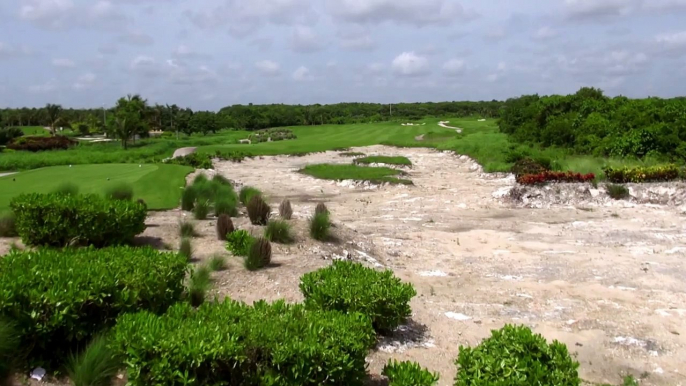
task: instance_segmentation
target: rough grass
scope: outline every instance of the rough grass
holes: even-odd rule
[[[279,220],[270,220],[266,226],[264,235],[266,239],[272,242],[284,244],[292,243],[293,238],[290,224],[285,221]]]
[[[243,205],[247,205],[250,201],[252,197],[257,196],[262,196],[262,192],[258,189],[250,186],[245,186],[243,187],[242,187],[239,193],[239,199]]]
[[[619,200],[625,199],[630,196],[630,192],[625,186],[617,184],[606,184],[606,190],[608,194],[612,199]]]
[[[71,356],[68,361],[67,370],[70,380],[74,386],[108,386],[112,384],[112,380],[117,374],[120,368],[124,367],[117,354],[108,345],[107,341],[104,337],[100,336],[93,339],[87,347],[81,354]]]
[[[225,257],[224,257],[220,255],[214,255],[211,259],[208,264],[208,267],[213,271],[220,271],[225,270],[227,265]]]
[[[190,239],[188,238],[182,238],[179,248],[179,254],[185,257],[186,257],[187,261],[191,261],[193,257],[193,252],[192,243]]]
[[[316,213],[311,219],[310,222],[310,234],[313,239],[320,241],[325,241],[329,238],[330,234],[330,226],[331,226],[329,213],[327,212]]]
[[[188,286],[189,301],[193,307],[197,307],[204,303],[207,291],[211,288],[212,284],[211,274],[212,270],[207,266],[201,266],[194,271],[191,275]]]
[[[181,237],[184,238],[190,238],[198,236],[195,230],[195,225],[191,222],[186,220],[182,220],[179,224],[179,232]]]
[[[309,165],[299,171],[300,172],[319,179],[332,180],[344,180],[369,181],[373,183],[412,184],[410,180],[395,177],[401,175],[400,171],[385,167],[370,167],[353,165],[329,164],[317,164],[315,165]]]
[[[407,158],[403,156],[366,156],[368,157],[358,158],[352,161],[357,164],[382,164],[395,165],[410,166],[412,165],[411,161]]]

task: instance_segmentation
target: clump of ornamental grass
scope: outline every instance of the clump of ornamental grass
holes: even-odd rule
[[[272,242],[284,244],[292,243],[293,238],[290,225],[286,221],[280,220],[270,220],[268,223],[264,234],[266,239]]]
[[[292,207],[290,202],[288,199],[284,199],[280,205],[279,208],[279,213],[281,217],[285,220],[291,220],[293,213]]]
[[[322,213],[317,213],[311,218],[310,223],[310,234],[313,239],[320,241],[324,241],[328,239],[330,234],[330,229],[331,225],[329,216],[329,212],[320,212]]]
[[[200,220],[206,220],[208,216],[210,208],[209,207],[209,202],[206,200],[200,200],[195,203],[194,211],[193,209],[193,211],[195,219]]]
[[[114,377],[123,366],[121,359],[117,353],[109,346],[105,337],[101,336],[96,336],[90,343],[83,352],[78,355],[73,355],[68,359],[67,370],[70,379],[74,386],[110,386]]]
[[[181,237],[184,238],[190,238],[198,236],[195,229],[195,225],[191,222],[184,219],[179,224],[179,232]]]
[[[192,243],[190,239],[188,238],[183,238],[180,243],[179,250],[179,254],[183,256],[190,262],[192,259],[193,252]]]
[[[269,241],[263,238],[259,238],[254,241],[250,247],[248,254],[244,261],[245,268],[251,271],[259,270],[267,266],[271,263],[272,250]]]

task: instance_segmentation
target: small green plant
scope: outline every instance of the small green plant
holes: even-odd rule
[[[182,210],[187,211],[192,211],[194,207],[197,196],[197,191],[191,186],[186,186],[183,191],[181,201]]]
[[[632,375],[628,375],[623,378],[623,382],[622,386],[639,386],[639,381],[635,379]]]
[[[329,237],[329,233],[331,225],[328,213],[320,213],[313,216],[310,221],[310,234],[313,239],[320,241],[326,241]]]
[[[123,365],[117,353],[109,347],[106,339],[102,336],[96,336],[87,347],[80,355],[70,355],[67,365],[67,372],[71,381],[74,386],[110,386],[115,376]]]
[[[293,213],[292,207],[290,202],[288,199],[284,199],[280,205],[279,208],[279,212],[281,217],[285,220],[291,220]]]
[[[204,173],[199,173],[194,179],[192,184],[195,185],[201,184],[205,183],[209,181],[207,177]]]
[[[236,206],[236,202],[227,197],[226,198],[222,197],[217,199],[214,205],[215,216],[226,215],[233,216],[237,216],[238,212]]]
[[[206,220],[208,216],[209,212],[209,203],[207,200],[199,199],[195,204],[194,210],[193,211],[195,219],[200,220]]]
[[[235,256],[247,256],[254,239],[247,230],[237,230],[233,232],[228,234],[227,239],[227,249]]]
[[[212,179],[212,182],[219,183],[217,184],[231,186],[231,181],[224,177],[224,176],[217,174],[216,173]]]
[[[390,359],[383,369],[382,374],[383,375],[389,378],[389,386],[433,386],[439,381],[439,377],[438,373],[432,373],[428,370],[421,367],[418,363],[409,361],[399,362]]]
[[[191,222],[184,219],[179,224],[179,232],[181,237],[184,238],[190,238],[198,236],[195,229],[195,225]]]
[[[193,253],[192,244],[191,240],[188,238],[182,238],[180,244],[179,249],[179,253],[180,255],[185,257],[187,261],[191,261],[193,257]]]
[[[250,247],[248,254],[244,261],[244,265],[247,270],[254,271],[263,268],[267,266],[271,263],[271,256],[272,254],[271,245],[267,239],[260,238],[255,240]]]
[[[239,195],[240,202],[247,206],[248,204],[254,196],[262,196],[262,192],[256,188],[249,186],[245,186],[240,190]]]
[[[300,289],[305,298],[305,305],[311,309],[320,309],[347,313],[354,312],[359,312],[368,316],[372,321],[373,327],[378,333],[385,334],[393,331],[411,315],[410,300],[417,294],[411,283],[404,283],[389,270],[379,271],[364,266],[360,264],[347,261],[335,261],[331,266],[306,274],[301,277]]]
[[[107,188],[105,191],[105,197],[109,199],[114,200],[129,201],[133,199],[134,192],[131,184],[125,183],[119,183]]]
[[[0,216],[0,237],[16,237],[18,236],[16,228],[16,216],[12,213],[8,213]]]
[[[15,324],[14,323],[4,319],[0,319],[0,386],[12,386],[11,377],[14,372],[15,372],[16,360],[20,346],[19,334]]]
[[[218,240],[227,240],[227,236],[235,230],[234,225],[232,221],[230,216],[226,214],[221,214],[217,220],[216,226],[217,236]]]
[[[271,213],[271,209],[268,204],[264,201],[262,197],[258,195],[254,195],[250,200],[247,206],[248,215],[252,224],[255,225],[266,225]]]
[[[64,194],[77,195],[79,192],[79,186],[71,182],[62,182],[58,187],[53,190],[53,193]]]
[[[617,184],[606,184],[606,190],[608,194],[612,199],[619,200],[625,199],[630,196],[630,192],[625,186]]]
[[[201,266],[192,273],[190,278],[188,288],[189,302],[194,307],[199,307],[205,300],[207,292],[211,287],[212,283],[211,274],[211,269],[207,266]]]
[[[218,255],[214,255],[209,262],[209,268],[213,271],[221,271],[225,269],[226,269],[226,260],[224,256]]]
[[[293,241],[293,237],[291,233],[291,229],[290,225],[286,222],[281,220],[270,220],[268,223],[264,234],[266,239],[272,242],[284,244],[287,244]]]
[[[517,326],[507,325],[499,330],[493,330],[491,336],[475,347],[468,347],[460,346],[458,358],[455,362],[458,368],[455,382],[455,386],[482,385],[505,385],[520,386],[539,385],[578,386],[580,382],[577,370],[580,364],[572,359],[565,345],[557,341],[550,344],[539,334],[534,334],[527,326]]]

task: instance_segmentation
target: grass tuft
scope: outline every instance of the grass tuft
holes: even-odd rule
[[[184,220],[181,221],[179,225],[180,235],[182,238],[190,238],[198,236],[195,229],[195,225],[191,222],[184,219]]]
[[[11,377],[15,370],[16,360],[20,346],[19,334],[14,323],[4,319],[0,319],[0,385],[5,386],[12,386]]]
[[[310,234],[313,239],[320,241],[326,241],[329,237],[329,233],[331,225],[328,212],[321,212],[316,214],[311,218],[310,223]]]
[[[128,201],[132,200],[134,195],[133,188],[131,184],[122,182],[107,188],[105,191],[105,196],[109,199],[115,200]]]
[[[629,190],[625,186],[617,184],[607,184],[606,188],[608,195],[613,199],[618,200],[627,199],[630,195]]]
[[[214,255],[209,262],[209,268],[213,271],[221,271],[226,269],[226,260],[224,256],[220,255]]]
[[[209,206],[209,202],[206,200],[201,199],[201,200],[196,201],[195,206],[193,211],[195,219],[200,220],[206,220],[208,216],[210,208]]]
[[[247,206],[247,205],[254,196],[262,196],[262,192],[256,188],[249,186],[245,186],[240,190],[239,197],[240,202]]]
[[[197,191],[191,186],[187,186],[183,191],[181,200],[181,204],[182,210],[187,211],[192,211],[194,207],[197,196]]]
[[[266,239],[272,242],[286,244],[293,242],[293,237],[291,231],[291,226],[286,221],[278,220],[272,220],[268,222],[264,235]]]
[[[198,307],[203,304],[206,298],[207,291],[211,288],[212,283],[211,274],[211,269],[207,266],[199,266],[191,275],[188,286],[189,300],[193,307]]]
[[[183,238],[180,243],[179,250],[179,254],[185,257],[189,262],[192,260],[193,256],[193,251],[192,244],[191,240],[187,238]]]
[[[116,375],[122,366],[122,362],[115,352],[109,347],[106,339],[102,335],[94,338],[84,351],[79,356],[71,356],[68,361],[67,370],[70,379],[74,386],[109,386]]]

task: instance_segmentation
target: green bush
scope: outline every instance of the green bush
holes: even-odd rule
[[[253,187],[249,186],[244,186],[240,191],[239,196],[240,202],[247,206],[251,199],[255,196],[262,196],[262,192],[259,190]]]
[[[300,289],[305,298],[305,305],[311,309],[321,309],[346,313],[353,312],[359,312],[368,316],[372,321],[374,329],[378,332],[383,334],[390,333],[407,319],[411,314],[409,302],[416,294],[414,287],[408,283],[402,283],[400,279],[394,276],[392,271],[388,270],[381,272],[364,266],[360,264],[346,261],[336,261],[329,267],[305,274],[301,278]]]
[[[247,256],[251,246],[255,239],[251,236],[249,232],[245,230],[236,230],[228,234],[227,239],[227,249],[235,256]]]
[[[6,214],[0,215],[0,237],[16,237],[18,236],[16,228],[16,216],[12,213],[8,213]]]
[[[0,260],[0,318],[7,317],[16,323],[22,347],[30,349],[29,358],[30,362],[58,365],[71,353],[89,341],[93,335],[113,325],[119,314],[144,310],[160,313],[181,299],[184,289],[184,280],[187,270],[187,261],[177,254],[162,253],[151,248],[114,247],[103,249],[88,248],[59,250],[43,249],[32,251],[14,251]]]
[[[365,357],[376,340],[369,321],[364,315],[354,314],[345,315],[336,312],[308,311],[301,305],[290,305],[281,300],[271,305],[261,301],[250,306],[227,299],[222,302],[206,302],[196,310],[184,303],[171,307],[163,317],[147,312],[125,315],[120,318],[113,332],[115,347],[126,356],[129,383],[134,386],[151,385],[280,385],[284,386],[317,385],[359,385],[366,377]]]
[[[244,261],[245,268],[251,271],[258,270],[267,266],[271,263],[271,258],[272,254],[271,245],[267,239],[260,238],[253,241],[250,246],[248,253]]]
[[[630,197],[630,192],[625,186],[617,184],[606,184],[606,190],[608,194],[612,199],[619,200],[625,199]]]
[[[534,174],[534,175],[542,173],[551,169],[542,164],[538,161],[530,158],[523,158],[518,160],[517,160],[511,168],[511,172],[517,177],[525,175]],[[549,167],[550,162],[548,162]]]
[[[147,208],[139,202],[108,200],[96,195],[33,194],[23,194],[13,199],[10,205],[16,216],[16,229],[25,245],[41,245],[62,247],[76,242],[80,244],[93,245],[97,247],[130,243],[135,236],[143,232],[146,228],[145,221],[147,214]]]
[[[238,215],[238,212],[236,202],[227,197],[217,198],[217,199],[214,205],[215,216],[219,217],[219,216],[223,214],[228,215],[233,217]]]
[[[669,181],[674,180],[679,178],[679,167],[673,164],[648,167],[622,168],[606,167],[603,170],[608,181],[615,183],[627,183],[631,182],[635,183]]]
[[[119,356],[108,346],[108,342],[104,336],[96,336],[80,355],[70,355],[67,365],[67,372],[71,381],[74,386],[111,386],[114,378],[120,369],[124,367]]]
[[[184,190],[182,194],[181,203],[182,210],[187,211],[192,211],[194,207],[196,198],[197,198],[197,193],[195,189],[191,186],[187,186]]]
[[[166,163],[179,165],[190,166],[196,169],[213,169],[212,161],[210,156],[205,154],[192,153],[187,155],[168,159],[164,161]]]
[[[0,321],[0,386],[12,386],[10,378],[16,369],[17,361],[17,357],[19,353],[20,346],[20,342],[17,329],[15,324],[7,319],[2,318]]]
[[[79,187],[75,183],[67,182],[62,182],[54,191],[53,189],[53,193],[65,194],[76,195],[79,193]]]
[[[5,128],[0,128],[0,146],[4,146],[8,144],[12,140],[16,138],[20,137],[24,135],[23,131],[19,128],[13,127],[9,127]]]
[[[218,183],[219,184],[228,186],[232,186],[231,181],[219,174],[215,174],[212,179],[212,182]]]
[[[264,201],[262,197],[258,195],[254,195],[248,203],[247,207],[248,215],[252,224],[255,225],[266,225],[271,213],[271,209],[268,204]]]
[[[293,237],[291,233],[291,229],[290,224],[284,221],[280,220],[270,220],[268,223],[264,234],[266,239],[272,242],[287,244],[293,242]]]
[[[110,187],[105,190],[105,197],[109,199],[116,200],[129,201],[133,199],[134,194],[132,185],[127,183],[119,183]]]
[[[206,220],[208,216],[210,208],[209,207],[209,202],[205,200],[198,200],[195,204],[193,212],[194,214],[195,219],[200,220]]]
[[[565,345],[557,341],[549,345],[540,334],[534,334],[527,326],[517,326],[507,325],[499,330],[493,330],[491,336],[475,347],[461,347],[456,362],[458,369],[455,381],[456,386],[482,385],[507,386],[551,385],[562,386],[578,386],[580,382],[577,370],[580,364],[571,358]]]
[[[328,212],[324,212],[316,214],[310,221],[310,234],[312,238],[319,241],[323,241],[327,240],[329,236],[329,232],[331,225]]]
[[[407,361],[403,362],[389,361],[383,369],[382,374],[383,375],[389,378],[389,386],[434,386],[439,380],[439,375],[436,373],[432,373],[415,362],[411,362]]]

